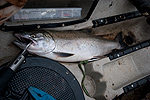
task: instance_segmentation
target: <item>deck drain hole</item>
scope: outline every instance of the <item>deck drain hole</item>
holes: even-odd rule
[[[124,38],[126,43],[129,45],[133,44],[134,42],[133,38],[129,36],[125,36],[125,38]]]
[[[90,76],[86,75],[85,79],[84,84],[91,97],[93,97],[96,91],[96,86],[95,82]]]

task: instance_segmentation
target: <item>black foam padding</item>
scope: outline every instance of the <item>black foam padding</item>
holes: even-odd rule
[[[14,71],[8,67],[3,67],[5,68],[0,69],[0,96],[1,94],[7,86],[8,83],[12,78],[14,74]]]
[[[49,59],[37,57],[28,57],[25,64],[22,64],[21,68],[16,72],[13,78],[8,85],[8,87],[6,91],[3,95],[3,97],[9,100],[31,100],[32,98],[30,94],[27,89],[31,86],[39,89],[44,91],[52,96],[57,100],[84,100],[84,98],[82,90],[78,82],[71,72],[62,65],[57,62],[54,61]]]
[[[150,1],[148,0],[129,0],[132,1],[132,2],[137,9],[142,13],[148,12],[149,14],[150,12]]]

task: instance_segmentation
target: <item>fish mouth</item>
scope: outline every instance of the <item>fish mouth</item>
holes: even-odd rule
[[[14,41],[15,44],[25,46],[31,42],[35,44],[37,44],[37,42],[33,39],[26,37],[20,34],[15,34],[15,35],[17,38],[18,39]]]

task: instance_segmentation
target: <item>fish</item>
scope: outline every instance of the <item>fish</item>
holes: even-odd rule
[[[98,36],[93,35],[93,34],[86,31],[63,31],[59,32],[55,31],[54,32],[46,31],[39,31],[35,32],[29,32],[19,33],[15,33],[15,36],[18,38],[14,43],[18,46],[23,49],[28,43],[32,41],[32,43],[27,50],[31,53],[39,56],[49,58],[57,61],[64,62],[78,62],[91,59],[94,58],[100,58],[104,56],[106,54],[111,52],[112,50],[117,49],[122,49],[122,47],[120,43],[116,41],[108,40],[102,38]],[[119,41],[121,40],[119,39],[118,39]]]

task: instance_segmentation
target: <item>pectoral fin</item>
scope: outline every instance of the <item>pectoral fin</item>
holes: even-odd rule
[[[61,52],[52,52],[59,57],[69,57],[74,55],[75,54]]]
[[[101,59],[105,58],[105,56],[95,56],[92,58],[96,59],[94,58]]]

